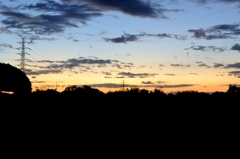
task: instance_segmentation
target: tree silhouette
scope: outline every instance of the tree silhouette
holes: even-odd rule
[[[66,94],[78,95],[82,94],[80,95],[84,94],[87,95],[85,94],[90,95],[101,95],[99,94],[103,95],[104,93],[97,89],[93,88],[92,88],[89,86],[85,85],[81,87],[73,86],[66,87],[64,91],[61,93]]]
[[[229,85],[229,88],[227,92],[230,93],[240,93],[240,87],[238,87],[234,85]]]
[[[15,94],[31,93],[32,88],[31,87],[31,83],[26,74],[19,69],[15,67],[8,64],[0,63],[0,92],[5,91],[12,92]]]

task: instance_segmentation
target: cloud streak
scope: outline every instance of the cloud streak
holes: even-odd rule
[[[238,24],[223,24],[219,25],[216,25],[206,29],[201,29],[203,28],[197,29],[191,29],[187,31],[194,34],[193,35],[192,37],[198,39],[204,39],[208,40],[219,39],[233,39],[240,35],[240,25]]]
[[[189,49],[197,51],[203,51],[208,52],[206,51],[222,52],[226,50],[227,49],[223,47],[209,46],[204,46],[198,45],[194,45],[189,48],[185,48],[185,50],[191,50]]]
[[[164,33],[160,34],[162,33],[156,34],[150,34],[143,32],[139,34],[133,35],[134,34],[129,34],[124,32],[124,34],[119,37],[113,38],[104,38],[103,36],[103,40],[106,42],[118,43],[122,43],[135,42],[140,41],[141,38],[146,36],[147,37],[156,37],[161,39],[166,38],[173,38],[179,40],[186,40],[187,38],[187,36],[181,35],[168,34]]]
[[[153,77],[159,74],[142,73],[138,73],[124,72],[119,72],[118,75],[122,77],[129,78],[142,78]]]

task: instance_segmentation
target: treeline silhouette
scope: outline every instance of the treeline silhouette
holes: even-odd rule
[[[19,104],[46,105],[58,105],[60,104],[77,106],[98,105],[142,105],[164,106],[172,104],[179,105],[201,105],[212,104],[214,105],[223,103],[223,101],[227,101],[227,103],[234,102],[238,104],[239,99],[240,95],[240,87],[231,84],[226,92],[221,92],[207,93],[195,91],[185,91],[174,93],[166,93],[161,89],[157,89],[150,91],[146,89],[142,89],[135,87],[128,88],[124,91],[119,91],[103,93],[103,92],[95,88],[86,85],[82,86],[72,86],[66,87],[64,91],[60,92],[53,89],[41,90],[37,90],[32,92],[31,83],[26,74],[19,69],[9,64],[0,63],[0,105]],[[2,91],[9,92],[13,92],[13,94],[2,93]]]
[[[52,104],[79,105],[83,106],[92,105],[120,105],[141,105],[139,104],[148,105],[157,105],[165,106],[170,104],[174,104],[178,105],[182,104],[187,105],[195,105],[200,104],[204,105],[209,104],[222,104],[223,101],[229,101],[236,102],[236,105],[239,105],[240,91],[240,87],[231,84],[226,92],[220,92],[208,93],[189,90],[190,91],[184,91],[173,93],[166,93],[161,89],[154,89],[152,92],[146,89],[142,89],[135,87],[128,88],[124,91],[119,91],[109,92],[105,93],[95,88],[85,85],[80,87],[76,86],[72,86],[66,87],[64,91],[60,92],[53,89],[41,90],[37,90],[33,92],[29,93],[18,93],[14,94],[0,93],[0,101],[7,100],[9,104],[17,102],[23,102],[35,104],[40,104],[38,103],[47,104]]]

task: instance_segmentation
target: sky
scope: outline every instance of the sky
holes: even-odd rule
[[[32,89],[53,89],[57,87],[57,91],[62,91],[69,86],[80,86],[87,85],[105,92],[119,90],[124,83],[125,88],[137,87],[141,89],[162,89],[165,93],[190,90],[204,92],[227,91],[229,84],[240,85],[240,0],[30,0],[1,0],[0,5],[0,63],[8,63],[19,68],[22,43],[24,37],[26,57],[25,65],[26,73],[32,84]]]

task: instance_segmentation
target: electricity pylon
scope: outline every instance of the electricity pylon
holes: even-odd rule
[[[25,57],[26,54],[30,55],[30,54],[25,52],[26,49],[32,50],[30,48],[26,47],[25,48],[25,43],[31,44],[29,43],[31,42],[25,42],[25,38],[22,38],[22,42],[17,42],[19,43],[22,45],[19,49],[18,47],[17,49],[22,51],[20,53],[16,53],[20,55],[20,59],[16,60],[20,62],[19,66],[18,64],[20,70],[26,74],[27,71],[26,66],[27,66],[26,62],[29,61],[31,61]]]

